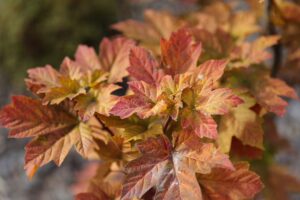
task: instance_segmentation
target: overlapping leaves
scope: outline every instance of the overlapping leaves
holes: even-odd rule
[[[112,108],[111,113],[122,118],[126,118],[134,114],[142,118],[147,118],[151,116],[171,117],[174,120],[180,119],[184,128],[189,129],[194,132],[200,137],[204,137],[215,138],[217,135],[216,124],[210,115],[219,115],[227,113],[231,107],[234,107],[242,103],[241,99],[232,93],[231,89],[221,88],[215,88],[215,85],[222,75],[227,62],[223,60],[211,60],[204,63],[197,68],[197,61],[201,51],[201,44],[193,43],[192,37],[186,29],[181,29],[171,35],[170,40],[162,40],[161,46],[162,50],[162,60],[160,65],[145,49],[137,47],[131,50],[129,74],[137,80],[129,82],[129,86],[134,94],[126,96],[120,98],[116,105]]]
[[[237,165],[237,169],[234,168],[227,156],[221,153],[210,143],[202,143],[199,139],[182,132],[177,137],[173,146],[165,136],[161,136],[157,138],[151,138],[139,144],[138,148],[142,154],[142,156],[128,164],[125,169],[128,174],[122,190],[122,199],[142,198],[147,191],[154,187],[156,192],[153,199],[187,199],[218,199],[219,197],[214,194],[220,192],[222,197],[228,193],[228,199],[249,198],[255,195],[262,187],[261,183],[257,175],[248,171],[247,167]],[[228,173],[229,177],[223,180],[218,178],[223,176],[223,171]],[[236,184],[243,184],[235,189],[235,195],[232,191]],[[195,173],[202,174],[196,178]],[[248,179],[240,179],[237,177],[245,177]],[[200,185],[199,187],[197,178],[199,179]],[[206,185],[205,180],[209,181]],[[228,184],[224,185],[222,181]],[[220,186],[223,190],[219,190]],[[205,184],[202,187],[201,183]],[[246,189],[252,188],[247,191]]]

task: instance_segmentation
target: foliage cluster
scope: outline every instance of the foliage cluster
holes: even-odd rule
[[[121,32],[124,36],[103,39],[100,44],[98,53],[91,47],[80,45],[77,49],[74,59],[65,57],[58,71],[49,65],[28,70],[27,87],[36,97],[16,96],[12,97],[12,103],[4,107],[0,112],[0,121],[3,126],[10,129],[9,137],[18,138],[33,138],[25,147],[25,171],[31,179],[39,168],[52,161],[60,166],[72,147],[85,159],[95,161],[88,165],[76,187],[76,200],[133,199],[189,200],[193,199],[230,200],[252,199],[266,186],[264,194],[267,199],[286,199],[288,191],[299,191],[299,182],[272,161],[273,147],[282,148],[267,113],[273,113],[280,116],[284,115],[288,104],[282,97],[298,99],[296,92],[283,81],[272,77],[266,61],[273,57],[268,48],[276,45],[280,38],[276,35],[260,35],[261,28],[257,23],[258,13],[251,11],[237,11],[230,5],[218,1],[204,7],[199,11],[180,16],[174,16],[167,12],[150,10],[145,11],[145,21],[128,20],[114,24],[112,28]],[[288,16],[279,15],[287,20],[292,19],[299,15],[299,7],[277,0],[278,9],[291,9]],[[128,88],[125,95],[117,96],[118,91],[125,90],[119,83],[128,78]],[[250,160],[259,158],[261,162],[253,162],[255,172],[249,169],[249,163],[241,160]],[[283,178],[289,182],[283,187],[278,185]],[[259,35],[250,41],[248,36]]]

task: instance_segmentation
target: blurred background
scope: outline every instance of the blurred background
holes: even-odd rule
[[[110,29],[110,25],[118,21],[129,18],[142,19],[144,9],[149,8],[168,10],[176,14],[197,9],[192,0],[118,0],[32,0],[28,1],[20,0],[0,0],[0,107],[9,102],[11,94],[18,94],[27,93],[23,80],[26,75],[26,69],[47,64],[57,67],[65,56],[72,57],[78,45],[82,43],[97,48],[102,37],[114,35],[118,33]],[[73,152],[58,169],[54,164],[49,164],[42,168],[32,180],[28,180],[23,169],[25,140],[7,139],[7,130],[0,129],[0,200],[67,200],[72,199],[71,186],[75,179],[78,172],[83,167],[83,162],[77,154]],[[300,152],[300,103],[296,101],[290,101],[287,114],[282,118],[276,119],[279,134],[291,142],[294,151],[279,152],[275,159],[280,163],[288,167],[293,175],[300,177],[300,158],[298,152]],[[281,75],[289,81],[291,80],[289,72]],[[291,195],[291,199],[299,199],[299,196]],[[298,86],[298,95],[300,90]]]

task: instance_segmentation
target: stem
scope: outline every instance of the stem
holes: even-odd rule
[[[163,128],[163,133],[167,134],[166,133],[167,129],[168,129],[169,125],[170,124],[172,120],[170,116],[169,116]]]
[[[111,136],[114,136],[114,134],[112,130],[107,126],[105,124],[100,118],[98,115],[95,115],[95,117],[97,120],[101,125],[103,130],[107,131]]]
[[[274,77],[276,77],[280,69],[282,60],[282,46],[281,42],[279,42],[271,48],[273,48],[273,55],[274,61],[273,59],[273,64],[271,72],[271,76]],[[268,7],[268,30],[270,35],[276,35],[277,33],[277,32],[276,28],[271,19],[271,15],[272,9],[274,5],[272,4],[274,3],[273,0],[269,0]]]

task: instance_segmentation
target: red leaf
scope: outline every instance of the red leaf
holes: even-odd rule
[[[55,133],[55,132],[68,129],[75,127],[78,123],[77,118],[64,111],[61,107],[51,106],[44,106],[40,100],[31,99],[31,98],[23,96],[13,96],[12,99],[12,104],[5,106],[0,112],[0,123],[5,127],[11,129],[9,135],[11,137],[19,138],[30,137]]]
[[[201,53],[201,44],[193,44],[192,37],[186,29],[180,29],[179,31],[172,33],[172,34],[169,40],[162,39],[161,42],[162,59],[164,64],[165,72],[173,76],[177,74],[183,73],[190,69],[195,68],[199,57]]]
[[[131,50],[130,55],[130,66],[128,69],[129,74],[135,79],[144,81],[149,84],[157,85],[161,79],[163,75],[163,73],[161,69],[159,69],[159,65],[155,59],[151,56],[149,52],[148,52],[144,49],[140,47],[136,47]]]
[[[141,112],[150,107],[150,104],[146,102],[145,101],[142,97],[140,97],[133,95],[129,95],[131,96],[125,96],[120,98],[119,100],[111,110],[110,113],[116,116],[118,116],[122,118],[122,119],[127,118],[132,115],[132,114]]]

